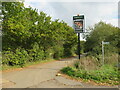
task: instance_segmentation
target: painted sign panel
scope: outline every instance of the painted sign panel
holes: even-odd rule
[[[73,16],[73,26],[75,30],[76,33],[82,33],[84,29],[84,15],[80,15],[82,16]]]

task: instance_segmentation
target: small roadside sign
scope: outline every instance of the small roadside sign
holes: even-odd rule
[[[102,44],[109,44],[109,42],[102,42]]]
[[[80,19],[84,19],[84,15],[79,15],[81,16],[73,16],[73,20]]]

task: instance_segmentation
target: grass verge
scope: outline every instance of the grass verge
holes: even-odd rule
[[[97,70],[93,70],[89,71],[80,69],[77,69],[73,67],[68,67],[70,66],[66,67],[65,66],[62,70],[61,68],[61,72],[64,74],[66,74],[74,78],[80,79],[79,78],[83,79],[83,81],[86,81],[91,80],[97,83],[104,83],[112,85],[119,85],[120,84],[119,80],[119,76],[120,76],[118,72],[117,68],[114,67],[110,65],[105,65],[103,66]]]
[[[33,65],[42,64],[49,62],[56,61],[53,59],[50,59],[46,60],[42,60],[33,62],[29,62],[24,65],[23,68],[28,67]],[[2,65],[2,67],[0,67],[0,71],[12,70],[21,68],[21,66],[20,65],[10,66],[6,65]]]

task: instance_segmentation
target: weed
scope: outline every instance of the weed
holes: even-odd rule
[[[97,70],[89,71],[79,69],[75,70],[71,67],[66,67],[61,70],[61,72],[70,76],[72,76],[76,78],[81,78],[85,80],[92,80],[98,83],[98,82],[101,83],[106,83],[114,85],[118,85],[119,83],[119,77],[118,79],[119,74],[115,67],[114,67],[110,65],[105,65],[103,66]]]

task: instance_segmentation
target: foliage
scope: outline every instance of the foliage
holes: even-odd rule
[[[106,23],[101,21],[101,22],[98,23],[94,25],[95,26],[88,29],[92,31],[90,33],[86,35],[85,50],[87,52],[91,55],[96,57],[99,59],[100,58],[96,56],[100,55],[102,52],[101,53],[102,49],[102,45],[101,43],[102,41],[106,42],[110,42],[110,44],[108,45],[104,45],[105,47],[105,51],[106,49],[105,53],[111,53],[115,52],[113,53],[118,53],[118,44],[119,36],[118,34],[119,28],[115,27],[110,24],[106,24]]]
[[[85,41],[80,41],[80,45],[81,53],[80,51],[81,54],[85,53]]]
[[[8,51],[4,51],[3,54],[3,58],[2,63],[5,64],[13,66],[16,65],[20,65],[21,67],[24,66],[25,62],[26,63],[28,59],[28,52],[23,49],[16,49],[16,51],[14,52]]]
[[[0,51],[2,51],[2,36],[0,36]]]
[[[69,67],[64,67],[62,70],[61,68],[61,72],[70,76],[74,76],[75,72],[72,68],[68,66]]]
[[[37,9],[33,9],[30,7],[28,8],[24,7],[24,3],[18,2],[3,2],[2,4],[3,8],[2,11],[4,16],[3,21],[3,27],[2,31],[3,45],[3,64],[12,65],[24,65],[24,63],[28,62],[32,62],[40,60],[44,60],[50,58],[58,59],[63,57],[67,57],[73,55],[75,52],[77,37],[72,28],[73,27],[68,26],[64,21],[56,20],[52,21],[51,18],[53,18],[49,16],[43,12],[38,12],[38,10]]]
[[[42,60],[44,56],[44,54],[43,50],[40,49],[38,44],[36,43],[35,43],[32,49],[29,50],[29,57],[28,57],[30,62],[40,60]]]
[[[100,82],[105,83],[111,84],[115,85],[113,84],[118,85],[119,84],[119,80],[118,75],[120,77],[119,73],[118,72],[117,68],[114,67],[109,65],[105,65],[100,68],[100,69],[92,71],[88,71],[80,69],[75,70],[74,68],[68,67],[63,68],[61,71],[63,73],[73,77],[80,78],[87,80],[92,80],[98,83],[102,83]]]

